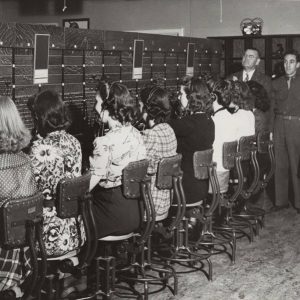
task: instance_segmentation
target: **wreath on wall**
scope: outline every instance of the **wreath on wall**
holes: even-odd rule
[[[263,22],[263,20],[262,19],[257,17],[257,18],[252,19],[248,18],[243,19],[240,24],[240,28],[244,36],[258,36],[262,34]]]

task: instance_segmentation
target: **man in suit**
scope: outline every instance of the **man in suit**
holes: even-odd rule
[[[269,101],[271,101],[272,89],[272,82],[270,77],[259,70],[260,56],[258,49],[254,48],[247,48],[244,53],[242,60],[242,64],[243,70],[232,74],[227,78],[230,80],[235,80],[247,82],[248,81],[255,81],[262,85],[266,91]],[[262,193],[256,195],[257,205],[268,210],[273,206],[271,199],[275,198],[274,197],[274,185],[272,181],[271,181],[267,188],[268,197],[263,197]],[[268,104],[271,108],[266,111],[262,112],[263,116],[261,116],[265,123],[267,128],[271,131],[273,127],[273,115],[272,111],[273,107],[272,102]],[[259,204],[262,200],[263,203]]]
[[[247,49],[246,49],[243,56],[242,61],[243,70],[240,71],[232,74],[227,78],[231,80],[248,81],[252,80],[257,82],[264,86],[269,96],[270,96],[272,89],[272,87],[271,78],[263,73],[258,69],[258,66],[260,62],[260,55],[258,49],[254,48],[249,48]]]
[[[276,164],[275,173],[275,196],[276,210],[280,210],[289,206],[289,179],[291,179],[293,188],[294,200],[294,204],[298,214],[300,214],[300,179],[297,175],[297,171],[300,160],[300,76],[299,67],[300,65],[298,53],[292,49],[284,55],[284,63],[285,75],[277,79],[273,82],[273,88],[274,110],[275,114],[273,135],[274,139],[275,155]]]

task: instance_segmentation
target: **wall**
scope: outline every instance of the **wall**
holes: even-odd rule
[[[68,7],[64,14],[59,10],[55,10],[55,5],[59,0],[42,0],[48,5],[45,13],[41,14],[32,7],[33,12],[30,16],[27,11],[26,15],[20,13],[18,2],[22,1],[35,2],[39,0],[0,0],[0,20],[3,22],[22,22],[26,23],[41,22],[54,22],[62,25],[62,18],[85,17],[89,17],[91,22],[91,28],[107,30],[139,30],[163,28],[184,28],[186,36],[202,37],[211,36],[219,36],[240,35],[240,30],[239,25],[242,19],[248,17],[252,18],[257,17],[261,17],[264,21],[263,34],[288,34],[299,33],[299,22],[300,0],[243,0],[82,0],[82,7],[81,11],[72,14],[72,5],[80,0],[66,0]],[[222,22],[220,22],[220,1],[223,1],[223,15]],[[64,0],[60,0],[62,4]]]

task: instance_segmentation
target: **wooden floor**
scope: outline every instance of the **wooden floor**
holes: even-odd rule
[[[150,299],[178,299],[183,300],[192,299],[215,300],[227,299],[262,300],[296,300],[300,299],[300,217],[292,207],[282,211],[270,213],[266,215],[265,227],[253,243],[249,243],[246,239],[239,240],[237,246],[237,257],[235,265],[231,265],[229,258],[225,255],[213,257],[213,281],[209,282],[201,272],[179,275],[179,288],[178,295],[174,296],[166,290],[159,294],[151,295]]]

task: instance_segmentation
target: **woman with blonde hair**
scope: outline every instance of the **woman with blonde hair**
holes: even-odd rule
[[[25,126],[13,101],[8,96],[0,96],[0,206],[8,200],[12,200],[20,198],[32,196],[37,192],[37,189],[29,157],[21,151],[24,148],[29,144],[31,136],[28,130]],[[12,299],[22,297],[22,292],[20,286],[22,283],[31,273],[30,252],[28,247],[8,250],[0,247],[0,299]]]

